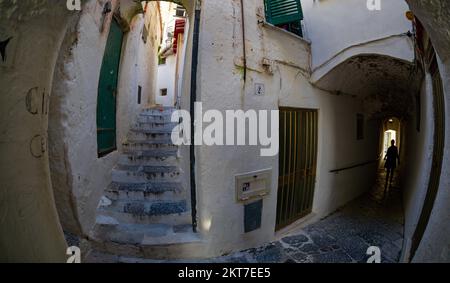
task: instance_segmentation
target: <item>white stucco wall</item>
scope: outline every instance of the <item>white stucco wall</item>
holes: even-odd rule
[[[403,161],[404,167],[402,174],[403,199],[405,215],[404,235],[403,260],[408,260],[411,241],[413,235],[418,221],[425,197],[428,186],[432,163],[434,123],[433,122],[433,100],[432,102],[433,93],[431,77],[427,74],[422,84],[420,95],[421,107],[420,133],[416,128],[416,116],[407,123],[406,128],[405,147],[403,152],[407,152]]]
[[[450,115],[448,115],[450,108],[450,35],[448,32],[450,25],[448,19],[450,12],[450,3],[446,1],[418,0],[406,0],[410,5],[412,10],[423,24],[430,36],[439,58],[440,58],[439,67],[444,87],[445,101],[445,147],[443,159],[443,164],[439,189],[429,223],[425,232],[422,243],[420,244],[413,262],[450,262],[450,196]]]
[[[341,51],[351,46],[407,32],[411,30],[412,24],[405,18],[405,12],[409,9],[407,3],[403,0],[398,0],[382,1],[381,11],[370,11],[367,7],[367,1],[363,0],[329,0],[325,1],[301,0],[304,13],[304,24],[306,32],[306,38],[312,42],[312,65],[314,68],[322,64]]]
[[[450,60],[443,61],[439,59],[439,68],[441,75],[444,89],[445,117],[445,135],[444,154],[442,164],[442,168],[438,192],[436,198],[430,218],[421,242],[413,259],[413,262],[450,262],[450,174],[447,173],[450,172],[450,115],[448,115],[450,108]]]
[[[0,262],[65,262],[66,246],[54,201],[50,177],[47,144],[48,104],[52,86],[53,73],[60,45],[63,39],[68,23],[75,14],[68,13],[65,6],[55,6],[45,1],[18,1],[0,0],[0,29],[3,36],[12,36],[12,40],[6,49],[7,61],[0,64],[0,85],[1,89],[0,102],[0,129]]]
[[[126,139],[129,129],[134,122],[141,109],[153,105],[156,98],[153,91],[157,81],[157,54],[161,36],[160,17],[159,12],[156,6],[158,2],[149,2],[146,15],[136,15],[132,20],[130,27],[130,31],[125,35],[123,48],[118,87],[118,97],[117,122],[118,126],[117,133],[117,139],[119,150]],[[147,41],[145,44],[142,38],[144,25],[148,28],[148,33]],[[141,104],[138,104],[138,89],[140,85],[142,89]]]
[[[175,100],[175,86],[176,64],[176,55],[172,55],[166,58],[166,64],[158,66],[158,78],[155,91],[156,100],[156,104],[167,106],[174,106]],[[160,93],[161,89],[167,89],[167,96],[161,96]]]
[[[276,109],[281,106],[319,109],[319,153],[317,169],[317,179],[313,209],[316,220],[332,212],[337,208],[368,190],[376,171],[376,165],[363,167],[333,175],[330,170],[336,169],[376,159],[378,152],[378,124],[374,121],[366,121],[366,138],[361,141],[356,141],[356,113],[364,113],[364,108],[361,100],[347,96],[335,96],[316,89],[309,83],[310,49],[308,43],[297,37],[273,27],[257,24],[256,14],[260,19],[263,15],[263,1],[245,1],[247,64],[247,82],[242,81],[242,39],[239,1],[203,1],[200,42],[200,86],[198,97],[203,103],[204,110],[213,109],[221,110]],[[223,254],[237,249],[249,248],[274,239],[278,177],[278,157],[260,157],[260,147],[251,147],[203,146],[196,149],[199,218],[199,227],[209,246],[207,253],[211,255]],[[235,175],[268,168],[272,168],[273,177],[270,195],[264,199],[261,229],[244,235],[243,215],[244,207],[235,200]],[[254,83],[265,83],[266,94],[262,96],[254,96]],[[271,64],[272,74],[262,66],[263,59]],[[218,13],[226,15],[221,21],[217,16]],[[213,34],[205,31],[214,30]]]

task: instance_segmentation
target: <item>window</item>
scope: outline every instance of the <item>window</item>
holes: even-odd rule
[[[364,115],[362,114],[357,114],[357,140],[363,140],[364,138]]]
[[[165,88],[166,89],[161,89],[160,92],[160,96],[164,96],[163,97],[167,96],[168,92],[169,91]]]
[[[142,33],[142,39],[145,45],[147,43],[148,35],[149,35],[148,28],[144,25]]]
[[[166,63],[166,58],[164,57],[159,56],[158,61],[158,65],[165,65]]]
[[[300,0],[265,0],[265,4],[266,20],[270,23],[278,27],[282,28],[299,36],[303,36],[301,22],[303,19],[303,13]]]
[[[185,17],[185,10],[183,6],[179,5],[178,5],[176,9],[176,17]]]
[[[421,93],[417,94],[415,98],[416,102],[415,101],[416,113],[416,128],[417,132],[420,132],[421,126],[421,99],[420,94]]]
[[[142,86],[139,85],[138,88],[138,104],[140,105],[142,101]]]

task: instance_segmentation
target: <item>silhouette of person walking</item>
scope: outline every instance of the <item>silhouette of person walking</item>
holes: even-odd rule
[[[385,161],[385,165],[383,166],[387,169],[386,182],[385,188],[386,190],[388,186],[388,182],[389,180],[389,185],[392,185],[393,178],[395,169],[396,169],[397,165],[397,161],[398,159],[398,164],[400,164],[400,159],[398,151],[398,149],[395,145],[395,140],[391,140],[391,146],[387,151],[387,153],[384,159]]]

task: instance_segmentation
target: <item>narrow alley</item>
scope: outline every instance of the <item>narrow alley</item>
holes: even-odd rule
[[[401,198],[401,189],[396,178],[388,194],[384,197],[385,171],[380,169],[376,184],[371,191],[346,205],[333,214],[318,222],[301,229],[295,229],[278,241],[269,244],[255,249],[244,251],[218,259],[218,261],[235,262],[278,263],[282,262],[313,263],[365,263],[369,257],[367,251],[369,247],[374,246],[381,248],[381,263],[394,263],[399,261],[403,243],[403,210]]]
[[[401,190],[398,178],[395,178],[386,195],[384,194],[386,173],[380,167],[376,183],[368,193],[363,195],[324,219],[303,228],[293,228],[282,236],[279,240],[260,247],[250,249],[211,259],[196,259],[195,262],[204,263],[365,263],[369,257],[367,253],[369,247],[373,246],[381,248],[381,263],[394,263],[399,262],[403,243],[403,227],[404,223]],[[159,261],[109,255],[93,251],[86,260],[90,262],[154,263],[175,263],[192,262],[192,260]]]
[[[266,263],[364,263],[374,259],[385,263],[450,262],[450,0],[388,0],[378,7],[362,0],[201,0],[114,0],[26,1],[0,0],[0,207],[0,262],[21,262]],[[386,191],[391,172],[395,179]]]

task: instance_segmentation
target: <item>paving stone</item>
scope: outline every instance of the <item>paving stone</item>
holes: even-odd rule
[[[260,249],[253,250],[253,251],[249,253],[255,258],[258,263],[277,263],[282,262],[285,257],[285,255],[283,251],[283,248],[281,244],[277,242],[278,243],[273,243],[264,247]]]
[[[382,246],[381,247],[381,252],[382,256],[383,256],[390,260],[390,261],[397,262],[399,261],[401,253],[401,248],[398,248],[398,247],[391,243],[386,243]]]
[[[308,234],[313,242],[315,244],[321,247],[328,247],[333,245],[336,244],[336,239],[333,238],[328,235],[325,231],[321,230],[313,230],[308,233]]]
[[[334,250],[338,250],[342,248],[338,245],[332,245],[332,247],[330,247]]]
[[[298,235],[292,236],[290,236],[283,238],[282,241],[283,242],[291,246],[298,248],[305,244],[305,243],[309,241],[308,237],[302,234]]]
[[[359,233],[358,232],[358,236],[365,240],[370,246],[376,246],[380,247],[384,244],[388,242],[389,240],[383,236],[383,235],[376,231],[363,231]]]
[[[300,248],[300,251],[307,254],[317,254],[321,253],[319,251],[320,247],[315,244],[305,244],[304,246]]]
[[[364,240],[356,236],[351,236],[353,237],[346,238],[342,238],[338,240],[338,245],[349,255],[356,261],[361,262],[361,261],[365,261],[367,256],[366,253],[369,246]]]
[[[321,249],[320,247],[320,252],[325,253],[333,251],[334,250],[330,247],[322,247]]]
[[[304,253],[300,252],[299,252],[291,256],[296,260],[294,261],[296,261],[300,263],[304,263],[311,262],[310,256],[309,258],[308,255]]]
[[[403,213],[401,207],[401,195],[393,192],[388,196],[388,200],[378,199],[380,192],[372,194],[367,194],[343,207],[330,216],[304,228],[298,230],[295,234],[285,237],[280,241],[218,258],[205,260],[208,262],[257,263],[307,263],[311,262],[320,263],[341,263],[358,262],[365,263],[369,257],[366,253],[369,246],[377,246],[381,248],[382,263],[398,262],[403,244]],[[383,181],[380,187],[374,189],[383,189]]]
[[[352,258],[345,253],[341,251],[334,251],[336,252],[325,253],[323,254],[313,255],[314,262],[317,263],[350,263],[352,262]]]

